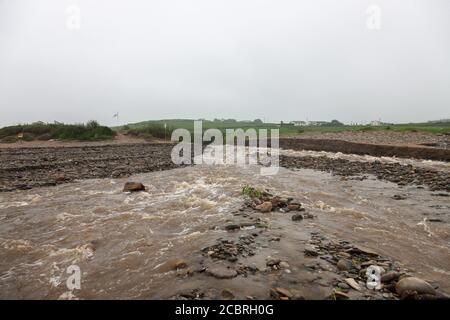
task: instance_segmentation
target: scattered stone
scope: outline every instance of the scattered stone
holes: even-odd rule
[[[408,198],[404,195],[396,194],[393,196],[392,195],[392,199],[397,200],[404,200]]]
[[[427,282],[421,279],[413,277],[408,277],[400,280],[396,285],[396,293],[402,297],[413,295],[414,293],[421,294],[428,294],[435,295],[436,293],[435,289]]]
[[[211,266],[206,269],[206,273],[209,275],[219,279],[229,279],[233,278],[237,276],[237,274],[236,270],[232,269],[229,268],[224,265],[220,264],[216,264]]]
[[[290,267],[288,263],[284,261],[282,261],[279,263],[279,267],[282,269],[288,269]]]
[[[401,273],[394,271],[389,271],[381,276],[381,282],[384,283],[388,283],[396,280],[400,277]]]
[[[255,209],[261,211],[259,212],[266,213],[272,211],[272,206],[273,208],[272,202],[268,201],[266,201],[261,204],[256,206]]]
[[[343,292],[338,290],[334,290],[333,295],[336,300],[346,300],[350,299],[350,296],[347,294]]]
[[[298,204],[289,204],[287,207],[288,210],[291,211],[296,211],[300,209],[300,205]]]
[[[281,261],[281,260],[276,258],[268,257],[266,264],[266,265],[270,267],[279,265]]]
[[[349,253],[355,253],[362,254],[360,253],[370,256],[379,256],[377,252],[373,251],[373,250],[362,246],[356,245],[354,247],[346,251]]]
[[[230,231],[238,230],[240,229],[240,225],[234,224],[230,224],[225,226],[225,230]]]
[[[282,288],[278,287],[274,289],[276,290],[275,291],[281,296],[288,297],[286,298],[291,298],[293,296],[291,292],[289,290]]]
[[[290,218],[294,221],[299,221],[303,220],[303,215],[299,213],[295,214]]]
[[[352,267],[352,262],[350,260],[343,258],[337,262],[337,268],[342,271],[347,271],[351,269]]]
[[[352,288],[358,291],[361,291],[361,288],[359,284],[352,278],[346,278],[345,280],[348,285]]]
[[[123,192],[130,192],[145,191],[145,187],[142,183],[130,182],[126,182],[123,189]]]
[[[304,251],[305,256],[307,256],[314,257],[319,255],[319,254],[315,248],[311,246],[305,246]]]
[[[231,290],[225,288],[224,290],[223,288],[221,295],[223,299],[227,300],[231,300],[235,298],[235,297]]]

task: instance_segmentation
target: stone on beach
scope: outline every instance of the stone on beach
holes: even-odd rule
[[[408,277],[400,280],[396,285],[396,292],[401,296],[403,296],[411,294],[415,292],[418,294],[428,294],[435,295],[436,293],[435,289],[427,282],[421,279],[414,277]]]
[[[142,183],[132,182],[126,182],[123,189],[123,192],[130,192],[145,191],[145,187]]]
[[[266,201],[261,204],[256,206],[255,209],[260,211],[261,212],[265,213],[273,211],[272,210],[272,206],[273,208],[272,202],[268,201]]]
[[[228,267],[223,264],[217,263],[206,269],[207,274],[216,278],[221,279],[228,279],[233,278],[237,276],[237,274],[236,270],[228,268]]]

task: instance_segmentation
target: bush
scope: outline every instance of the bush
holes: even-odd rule
[[[108,127],[100,126],[97,121],[93,120],[84,125],[85,124],[65,124],[59,123],[47,124],[40,122],[35,123],[5,127],[0,129],[0,140],[9,137],[7,140],[12,141],[11,135],[16,140],[16,135],[23,132],[23,140],[30,141],[35,139],[42,140],[58,139],[63,140],[101,140],[113,138],[117,133]]]
[[[49,133],[45,133],[41,135],[39,135],[36,139],[36,140],[43,141],[47,141],[51,139],[52,139],[52,135]]]
[[[100,127],[99,123],[95,120],[91,120],[86,123],[86,128],[90,129],[94,129]]]

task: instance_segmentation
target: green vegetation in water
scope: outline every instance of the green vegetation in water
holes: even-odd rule
[[[11,126],[5,127],[0,129],[0,141],[4,143],[13,143],[19,140],[30,141],[37,140],[44,141],[53,139],[60,140],[70,140],[91,141],[112,139],[116,135],[115,131],[108,127],[99,125],[97,121],[93,120],[83,124],[72,124],[36,122],[36,123]],[[22,138],[18,138],[21,134]]]
[[[263,191],[257,189],[253,187],[246,185],[248,186],[244,186],[242,190],[242,194],[248,196],[252,198],[256,198],[261,199],[263,196]]]

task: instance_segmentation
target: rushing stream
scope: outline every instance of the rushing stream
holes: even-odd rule
[[[282,168],[276,176],[260,176],[258,166],[247,167],[198,165],[190,167],[136,175],[126,179],[97,179],[29,190],[0,193],[0,298],[44,298],[75,297],[84,299],[95,298],[167,298],[174,294],[180,283],[173,274],[160,268],[168,259],[182,258],[191,261],[199,251],[226,232],[219,228],[243,205],[242,186],[248,185],[269,189],[274,193],[298,199],[316,218],[309,223],[308,228],[368,247],[400,262],[423,278],[439,283],[443,290],[450,292],[450,198],[433,195],[430,191],[412,186],[401,187],[372,178],[365,180],[351,179],[345,180],[327,173],[308,170],[293,170]],[[66,268],[73,264],[79,265],[82,273],[82,289],[72,294],[65,288]],[[147,192],[125,193],[121,191],[126,181],[138,181],[147,186]],[[421,162],[416,165],[432,166],[440,170],[448,170],[446,163]],[[296,231],[297,226],[292,224],[276,229],[279,234]],[[235,281],[234,286],[248,292],[248,283]],[[408,196],[403,200],[392,200],[394,193]],[[266,218],[269,223],[276,213],[269,213]],[[285,248],[295,257],[295,248]]]

